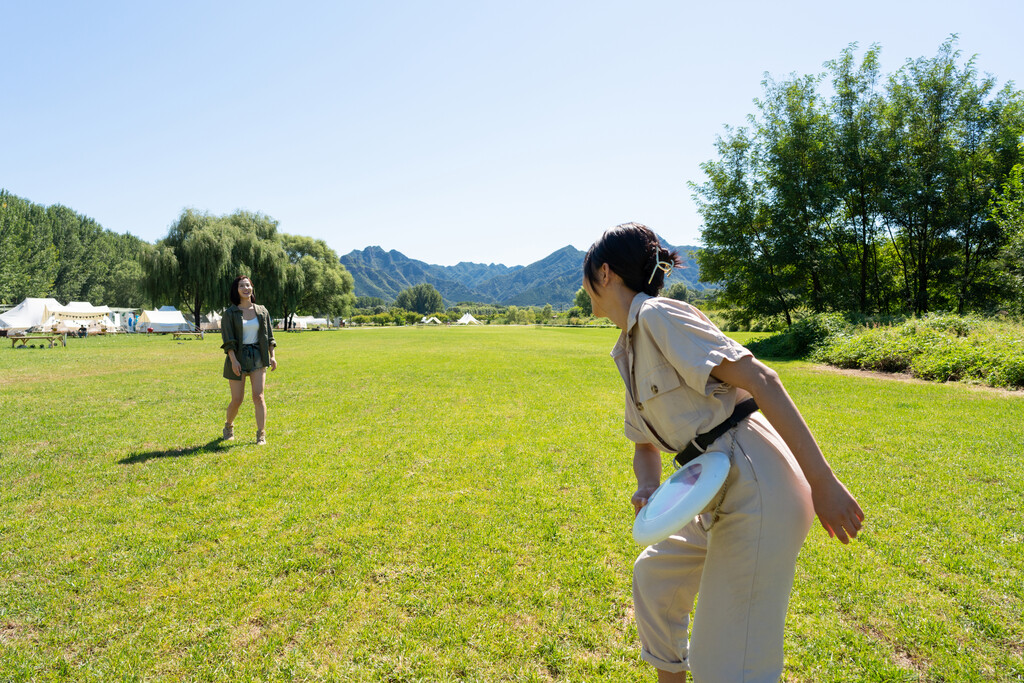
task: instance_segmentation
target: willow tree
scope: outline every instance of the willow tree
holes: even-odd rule
[[[186,306],[193,316],[196,326],[200,326],[202,311],[212,301],[220,301],[226,289],[224,281],[230,271],[232,250],[238,234],[230,226],[206,213],[201,213],[187,208],[170,228],[167,237],[157,243],[154,249],[143,257],[144,286],[148,294],[155,304],[165,300],[178,307]]]

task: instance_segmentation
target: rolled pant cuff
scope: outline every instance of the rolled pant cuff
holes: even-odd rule
[[[643,647],[640,654],[643,660],[653,666],[657,669],[671,673],[689,672],[689,666],[687,662],[672,662],[660,659],[652,654]]]

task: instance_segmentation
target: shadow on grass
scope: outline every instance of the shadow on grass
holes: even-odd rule
[[[186,448],[171,449],[162,451],[152,451],[133,454],[118,461],[119,464],[129,465],[144,462],[153,459],[164,458],[183,457],[195,455],[199,453],[213,453],[226,451],[233,446],[217,438],[205,444]]]

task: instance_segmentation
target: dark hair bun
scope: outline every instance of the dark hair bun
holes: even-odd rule
[[[673,268],[682,266],[682,261],[677,252],[663,247],[658,237],[650,228],[638,223],[625,223],[606,231],[589,249],[584,260],[584,274],[593,287],[597,270],[606,262],[614,273],[620,276],[627,287],[634,291],[656,296],[663,287],[666,278]]]

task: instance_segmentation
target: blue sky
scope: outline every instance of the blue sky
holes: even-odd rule
[[[443,266],[462,261],[528,264],[568,244],[584,249],[607,227],[629,220],[645,222],[675,244],[699,244],[700,222],[686,182],[703,180],[698,164],[714,157],[714,140],[725,124],[743,125],[765,76],[817,73],[849,43],[881,44],[883,72],[892,73],[907,59],[934,55],[943,39],[956,32],[964,56],[977,55],[977,69],[1024,88],[1023,4],[1017,0],[814,2],[581,2],[396,1],[275,3],[249,0],[245,2],[7,2],[0,11],[0,61],[2,65],[0,187],[40,204],[64,204],[117,232],[129,232],[151,242],[161,238],[186,206],[221,215],[242,208],[277,218],[283,232],[321,237],[340,254],[374,244]]]

